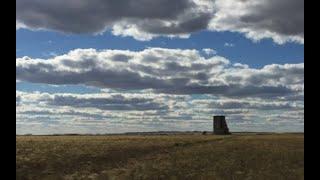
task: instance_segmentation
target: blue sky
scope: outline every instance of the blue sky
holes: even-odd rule
[[[59,1],[49,4],[32,0],[24,1],[17,1],[16,59],[17,65],[17,80],[16,84],[17,98],[17,116],[16,127],[18,133],[48,134],[53,133],[108,133],[134,131],[179,130],[211,130],[211,117],[215,114],[225,114],[230,122],[231,129],[235,131],[303,131],[304,123],[304,42],[303,15],[304,11],[300,1],[285,1],[281,4],[271,0],[251,7],[250,2],[237,3],[233,5],[222,1],[191,0],[194,4],[177,1],[187,11],[165,8],[169,1],[159,0],[159,12],[147,12],[138,13],[130,8],[128,18],[126,13],[107,14],[103,11],[95,13],[96,17],[84,14],[64,18],[62,14],[81,12],[81,8],[94,9],[103,3],[107,6],[114,6],[107,1],[97,1],[91,4],[80,4],[78,11],[71,12],[59,7]],[[248,17],[265,17],[254,21],[240,19],[233,9],[237,9]],[[289,18],[291,9],[295,9],[298,15],[292,16],[291,23],[281,23]],[[161,27],[161,22],[178,24],[166,27]],[[277,16],[265,9],[279,9]],[[48,12],[40,9],[48,5],[53,10]],[[129,8],[124,4],[119,3],[115,8]],[[204,48],[216,53],[206,54]],[[187,6],[192,6],[198,11],[190,10]],[[75,6],[71,0],[67,5]],[[141,8],[145,5],[141,0]],[[92,22],[91,17],[97,21]],[[33,16],[30,12],[39,16]],[[40,17],[49,19],[38,19]]]

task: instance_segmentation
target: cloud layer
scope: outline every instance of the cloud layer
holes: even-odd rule
[[[212,115],[217,114],[222,114],[227,115],[229,126],[234,131],[303,131],[304,108],[303,101],[299,100],[292,101],[276,100],[272,100],[257,98],[247,98],[233,99],[216,96],[208,95],[197,97],[189,95],[177,95],[145,93],[107,93],[87,94],[53,93],[55,94],[32,92],[23,92],[17,91],[16,96],[16,102],[17,132],[21,134],[31,132],[36,134],[57,133],[114,133],[134,131],[179,130],[183,131],[190,130],[212,130]]]
[[[194,50],[168,49],[158,48],[149,48],[141,51],[107,50],[99,51],[92,49],[79,49],[71,51],[67,54],[48,59],[33,59],[26,57],[16,59],[16,74],[17,80],[26,81],[34,83],[41,83],[57,85],[63,85],[80,84],[102,88],[107,88],[125,90],[150,90],[153,92],[158,92],[170,94],[208,94],[219,95],[229,97],[272,97],[292,95],[303,90],[304,82],[304,64],[268,65],[260,69],[255,69],[238,63],[232,64],[226,59],[220,56],[205,57],[201,56],[201,52]]]
[[[17,28],[44,29],[58,31],[68,33],[87,33],[94,34],[101,33],[107,30],[111,30],[114,35],[125,36],[131,36],[138,40],[149,40],[157,36],[178,37],[188,37],[191,33],[204,30],[215,31],[227,31],[244,33],[247,37],[256,41],[265,38],[271,38],[276,42],[281,44],[288,41],[292,41],[300,43],[304,42],[304,0],[264,0],[260,1],[248,0],[243,1],[235,0],[177,0],[173,1],[169,0],[159,0],[155,1],[139,0],[116,1],[110,0],[93,0],[89,1],[81,0],[70,0],[64,1],[60,0],[52,1],[24,0],[16,0],[16,20]]]

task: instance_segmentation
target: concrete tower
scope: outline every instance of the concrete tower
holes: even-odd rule
[[[214,134],[221,135],[225,135],[230,134],[225,118],[225,116],[214,116],[213,118],[213,122],[214,130],[213,128]]]

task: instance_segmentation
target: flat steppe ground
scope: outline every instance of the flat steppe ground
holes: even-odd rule
[[[136,135],[90,136],[16,136],[16,179],[116,179],[144,179],[148,180],[159,179],[169,180],[180,179],[184,180],[191,179],[212,179],[216,180],[223,179],[232,180],[247,179],[257,180],[264,179],[268,180],[287,179],[304,179],[304,134],[235,134],[226,136],[204,135],[152,135],[146,136]]]

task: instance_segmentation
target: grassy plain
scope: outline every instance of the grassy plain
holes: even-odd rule
[[[267,134],[263,135],[251,134],[235,134],[228,136],[202,135],[134,136],[129,135],[109,136],[16,136],[16,179],[116,179],[162,179],[166,180],[191,179],[237,180],[246,179],[269,179],[304,179],[304,134]]]

